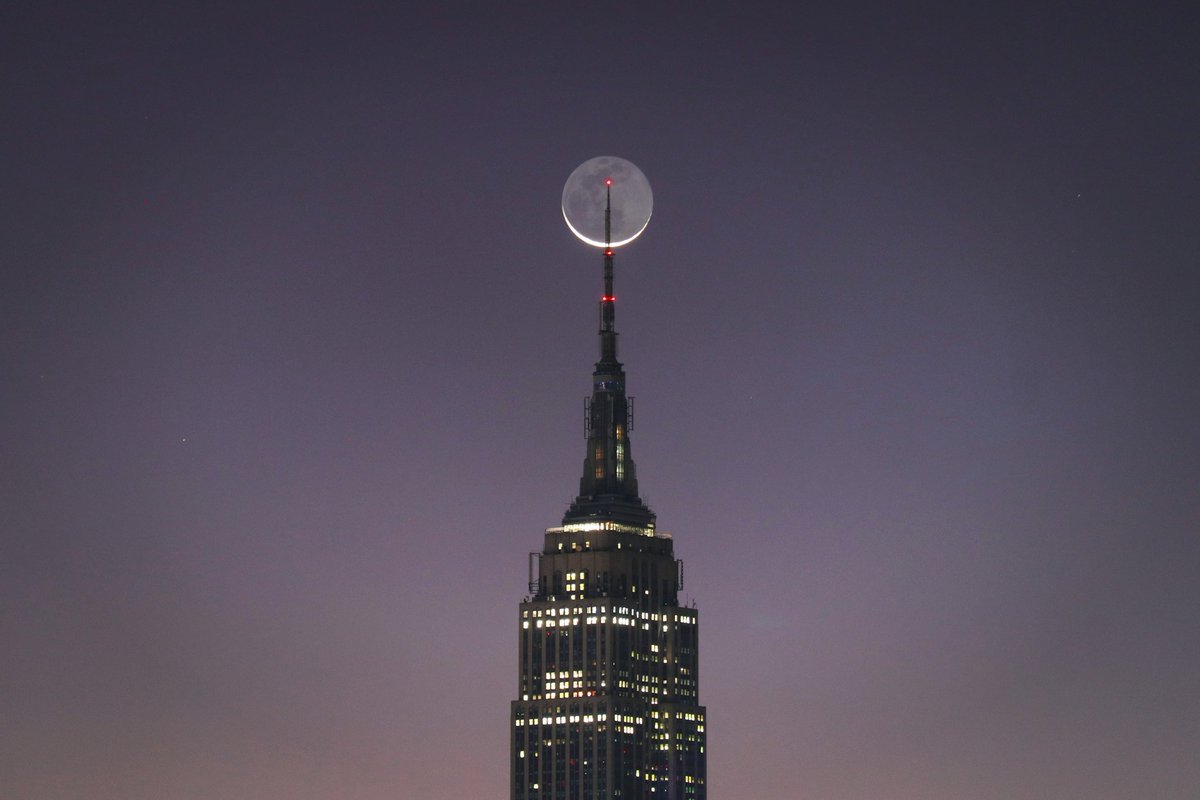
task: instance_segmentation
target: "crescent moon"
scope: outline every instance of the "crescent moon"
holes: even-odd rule
[[[627,160],[612,156],[600,156],[586,161],[573,171],[564,186],[562,198],[562,213],[569,230],[584,243],[597,247],[619,247],[636,239],[647,227],[653,208],[653,195],[648,180],[638,167]],[[604,242],[604,214],[607,191],[611,191],[611,243]]]

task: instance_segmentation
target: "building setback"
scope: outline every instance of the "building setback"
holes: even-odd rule
[[[612,248],[604,251],[605,288],[600,304],[600,360],[595,364],[592,393],[586,407],[587,445],[579,491],[559,526],[546,530],[542,551],[529,554],[529,594],[520,605],[518,699],[511,703],[511,800],[702,800],[706,797],[705,712],[698,695],[698,625],[696,608],[679,606],[683,563],[674,557],[672,537],[656,530],[655,516],[640,497],[629,437],[631,416],[623,366],[617,361]]]

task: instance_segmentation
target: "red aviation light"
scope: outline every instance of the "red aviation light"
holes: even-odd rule
[[[602,296],[602,302],[615,302],[615,296],[614,296],[604,295],[606,296]]]
[[[610,249],[612,248],[606,249],[605,254],[606,257],[612,257],[614,253],[612,249]]]
[[[606,178],[605,181],[605,185],[607,186],[611,186],[613,182],[611,178]]]

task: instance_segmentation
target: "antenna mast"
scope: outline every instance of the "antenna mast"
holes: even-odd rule
[[[601,350],[600,359],[602,363],[616,363],[615,304],[613,269],[614,253],[611,243],[611,194],[612,178],[606,178],[605,237],[604,264],[604,292],[600,307]]]

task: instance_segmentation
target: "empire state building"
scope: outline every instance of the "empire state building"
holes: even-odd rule
[[[617,358],[612,246],[604,247],[604,292],[600,301],[599,354],[592,377],[592,393],[586,405],[587,444],[578,493],[559,525],[546,530],[542,549],[529,557],[529,594],[519,607],[518,698],[511,703],[511,800],[702,800],[706,797],[705,710],[698,697],[698,624],[696,608],[679,606],[683,563],[675,558],[671,535],[657,531],[655,515],[640,497],[630,438],[631,417],[624,368]],[[612,206],[611,179],[604,193],[606,243]]]

